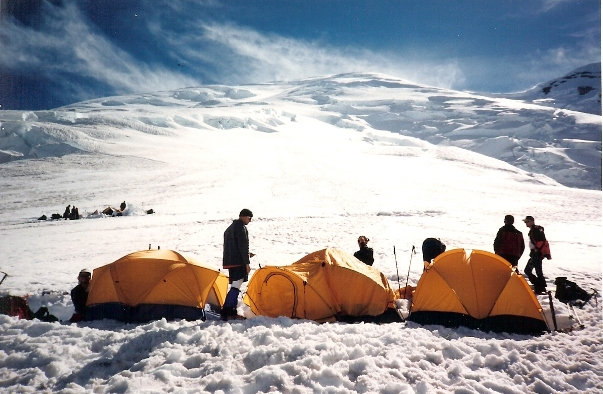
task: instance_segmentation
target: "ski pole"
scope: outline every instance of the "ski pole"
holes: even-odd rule
[[[8,275],[7,273],[3,272],[0,271],[1,274],[2,272],[3,276],[1,280],[0,279],[0,284],[2,284],[4,280],[5,280]]]
[[[400,280],[398,270],[398,264],[397,262],[396,249],[394,244],[393,248],[394,256],[395,260],[396,270],[399,287],[399,295],[401,291],[400,283]]]
[[[416,254],[415,247],[413,244],[411,251],[410,261],[409,264],[406,281],[405,288],[404,299],[406,296],[406,292],[408,284],[409,274],[413,255]]]

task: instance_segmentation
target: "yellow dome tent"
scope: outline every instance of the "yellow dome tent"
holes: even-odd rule
[[[507,261],[499,256],[485,251],[475,250],[468,257],[464,249],[454,249],[438,256],[427,266],[418,283],[412,299],[412,305],[408,320],[424,324],[439,324],[447,326],[457,326],[462,325],[487,331],[529,333],[549,331],[541,306],[539,302],[523,276],[519,275]]]
[[[86,318],[90,320],[107,318],[125,321],[148,321],[162,318],[171,319],[181,318],[190,319],[205,319],[204,306],[208,303],[218,308],[223,304],[228,286],[228,277],[216,269],[200,265],[193,260],[185,257],[174,251],[168,250],[144,250],[127,255],[110,264],[94,269],[87,303]]]
[[[321,322],[334,320],[339,316],[378,316],[394,305],[394,294],[386,277],[376,269],[363,263],[351,255],[336,249],[324,249],[310,254],[289,266],[269,266],[261,268],[255,272],[249,282],[244,301],[255,314],[272,317],[285,316],[293,318],[309,319]]]

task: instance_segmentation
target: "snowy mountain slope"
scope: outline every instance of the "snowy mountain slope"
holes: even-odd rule
[[[423,271],[420,253],[410,254],[426,237],[439,236],[449,248],[489,249],[505,214],[515,214],[517,228],[527,235],[521,217],[532,214],[546,230],[554,258],[543,267],[551,290],[555,276],[566,276],[588,289],[601,288],[601,191],[564,187],[546,175],[522,170],[509,163],[452,145],[461,141],[427,128],[405,136],[396,129],[412,130],[413,122],[435,121],[448,135],[477,120],[493,122],[513,110],[528,133],[542,124],[552,129],[556,121],[546,120],[552,109],[505,99],[492,99],[422,87],[381,76],[351,75],[282,84],[238,87],[212,86],[137,96],[112,97],[48,111],[1,113],[4,131],[12,137],[8,155],[25,158],[0,163],[0,198],[5,209],[0,210],[0,270],[10,274],[0,287],[0,294],[28,295],[32,309],[44,305],[64,321],[74,312],[68,293],[80,268],[97,268],[150,244],[175,250],[217,267],[221,264],[223,232],[243,206],[254,210],[249,228],[253,267],[288,264],[327,246],[355,252],[358,234],[368,235],[375,252],[375,265],[395,288],[405,281],[415,286]],[[0,315],[0,391],[15,392],[353,392],[594,392],[603,384],[603,356],[601,304],[590,303],[580,312],[587,328],[569,333],[548,333],[538,337],[410,324],[318,324],[308,321],[259,317],[228,323],[217,321],[158,321],[138,325],[104,321],[64,324],[20,320]],[[41,214],[61,213],[68,203],[79,207],[83,220],[36,221]],[[128,206],[123,217],[109,217],[93,212],[125,200]],[[598,116],[566,112],[558,121],[569,126],[577,119],[600,121]],[[492,137],[483,129],[475,129],[477,143]],[[558,312],[567,319],[567,306],[557,303]],[[455,118],[448,130],[444,111]],[[492,136],[494,152],[504,145]],[[524,253],[518,266],[523,270],[528,258]],[[462,143],[472,142],[472,135],[463,135]]]
[[[576,69],[564,76],[537,85],[528,91],[504,96],[511,98],[527,100],[540,104],[558,108],[562,108],[601,115],[602,106],[601,97],[601,62],[590,64]]]
[[[504,98],[494,98],[412,84],[383,75],[371,74],[348,74],[286,83],[236,87],[210,86],[134,96],[113,97],[89,101],[49,111],[24,112],[16,111],[1,111],[2,132],[0,136],[0,161],[5,162],[22,158],[57,156],[77,152],[104,151],[104,135],[96,136],[98,128],[126,127],[150,134],[170,134],[173,126],[192,130],[231,129],[241,127],[269,132],[277,130],[278,126],[302,114],[338,128],[356,130],[383,130],[436,144],[456,146],[502,160],[528,172],[543,174],[567,186],[594,189],[601,189],[601,116],[557,109]],[[167,119],[152,117],[153,108],[169,108],[172,115]],[[279,113],[274,109],[284,105],[294,108],[290,113]]]

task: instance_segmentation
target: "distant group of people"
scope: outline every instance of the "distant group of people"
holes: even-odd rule
[[[79,209],[74,205],[75,206],[68,205],[62,215],[58,213],[51,214],[51,220],[65,219],[66,220],[75,220],[80,219]],[[49,218],[45,215],[40,216],[37,220],[46,220]]]
[[[76,220],[80,218],[79,211],[79,209],[74,205],[75,206],[68,205],[65,210],[63,214],[63,218],[66,219],[72,220]]]
[[[69,220],[77,220],[81,218],[78,208],[74,205],[68,205],[65,209],[64,213],[61,215],[57,213],[51,215],[52,220],[62,219]],[[127,202],[123,201],[118,208],[113,208],[109,206],[104,209],[100,212],[97,210],[92,213],[88,215],[88,217],[103,214],[109,216],[122,216],[126,208],[126,203]],[[37,219],[40,220],[46,220],[49,218],[45,215],[43,215]],[[154,213],[152,208],[145,213],[150,214]]]

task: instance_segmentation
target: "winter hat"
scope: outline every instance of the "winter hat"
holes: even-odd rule
[[[92,274],[90,270],[86,268],[80,271],[78,277],[80,276],[84,276],[91,277]]]
[[[533,216],[529,216],[529,214],[523,221],[525,222],[530,221],[534,221],[534,217]]]
[[[253,217],[253,214],[251,210],[247,209],[242,209],[239,215],[241,217],[247,216],[250,217]]]

